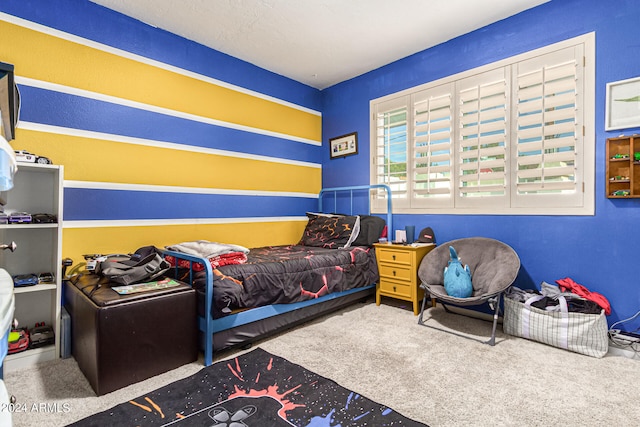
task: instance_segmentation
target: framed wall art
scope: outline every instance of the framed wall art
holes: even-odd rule
[[[357,132],[352,133],[333,138],[329,140],[330,156],[331,159],[353,155],[358,153],[358,149]]]
[[[640,77],[630,79],[607,83],[606,88],[606,117],[605,130],[611,130],[640,127]]]

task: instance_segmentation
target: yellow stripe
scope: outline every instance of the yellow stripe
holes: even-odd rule
[[[186,76],[137,61],[42,33],[0,20],[0,32],[9,43],[0,43],[0,56],[2,60],[15,65],[17,75],[110,95],[209,118],[318,141],[321,141],[321,117],[310,113]]]
[[[298,242],[306,224],[303,220],[290,222],[224,224],[202,225],[186,225],[151,227],[141,227],[75,228],[63,230],[63,257],[69,257],[77,264],[84,261],[82,255],[93,253],[130,253],[143,246],[153,245],[159,248],[182,242],[203,239],[217,242],[238,244],[249,248],[270,245],[293,244]]]
[[[22,129],[17,128],[17,139],[11,143],[15,150],[24,149],[48,157],[56,164],[65,164],[65,180],[71,180],[186,187],[295,192],[317,194],[321,188],[321,168],[275,163],[263,161],[152,147],[81,137],[55,134]]]

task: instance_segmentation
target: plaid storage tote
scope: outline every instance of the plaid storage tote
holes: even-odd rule
[[[571,351],[599,358],[603,357],[608,352],[608,328],[604,310],[599,314],[588,314],[568,311],[566,301],[562,296],[558,297],[560,307],[560,311],[546,311],[530,305],[537,300],[536,296],[523,303],[505,296],[504,301],[504,311],[503,328],[505,333],[536,341]]]

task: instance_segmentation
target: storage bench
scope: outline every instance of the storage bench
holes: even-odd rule
[[[102,395],[165,372],[196,360],[198,355],[196,301],[195,290],[183,283],[175,287],[124,295],[120,295],[112,289],[106,278],[91,274],[84,274],[67,280],[64,287],[65,307],[71,318],[71,342],[72,354],[97,395]]]

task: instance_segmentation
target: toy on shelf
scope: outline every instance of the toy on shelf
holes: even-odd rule
[[[630,195],[630,191],[626,190],[618,190],[611,193],[612,196],[628,196]]]
[[[52,164],[52,161],[48,158],[43,156],[39,156],[29,152],[25,150],[15,150],[15,157],[18,162],[30,163],[47,164]]]

